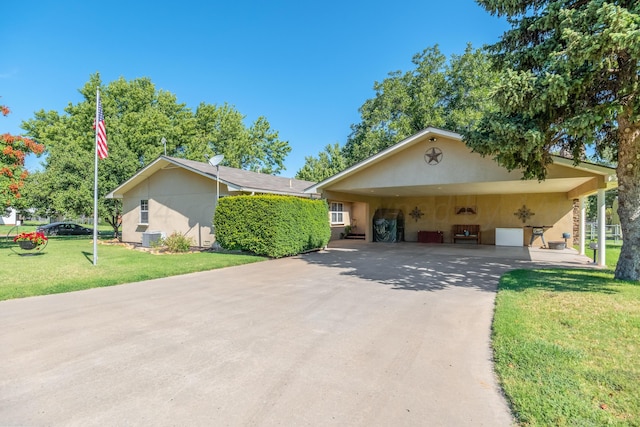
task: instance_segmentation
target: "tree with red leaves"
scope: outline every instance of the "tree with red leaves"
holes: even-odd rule
[[[0,134],[0,209],[11,207],[15,207],[18,200],[21,196],[20,191],[24,185],[24,181],[28,175],[28,171],[24,167],[25,156],[30,153],[38,155],[43,153],[45,147],[31,139],[20,136],[14,136],[8,133]],[[3,116],[7,116],[11,112],[7,106],[0,105],[0,112]]]

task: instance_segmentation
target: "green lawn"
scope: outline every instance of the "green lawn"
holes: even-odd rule
[[[613,270],[555,270],[517,270],[504,275],[500,282],[493,327],[493,343],[496,368],[501,383],[519,423],[526,426],[599,426],[603,425],[640,426],[640,284],[613,280]],[[619,252],[619,247],[608,247],[607,264],[614,268]]]
[[[0,300],[73,291],[78,290],[119,284],[175,275],[220,268],[265,260],[266,258],[256,256],[207,252],[167,255],[155,255],[118,246],[98,244],[98,264],[93,266],[93,241],[86,237],[51,237],[43,253],[31,256],[22,256],[12,252],[11,247],[20,252],[12,241],[2,237],[0,241],[0,258],[2,265],[0,272]]]

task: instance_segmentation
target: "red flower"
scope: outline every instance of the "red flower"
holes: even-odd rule
[[[42,233],[36,232],[23,232],[14,237],[13,241],[15,242],[24,241],[28,241],[32,242],[35,246],[40,246],[47,242],[48,238]]]

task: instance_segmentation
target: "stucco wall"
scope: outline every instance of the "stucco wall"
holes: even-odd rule
[[[182,233],[192,238],[195,245],[204,247],[209,246],[214,242],[214,236],[212,232],[212,218],[214,210],[216,194],[216,186],[214,181],[179,168],[158,171],[126,194],[123,200],[123,216],[122,237],[123,241],[140,243],[142,239],[142,233],[149,231],[162,231],[169,235],[175,231]],[[149,225],[143,225],[139,224],[141,200],[149,200]],[[221,184],[221,194],[225,193],[226,187]]]
[[[331,211],[330,209],[328,219],[330,223],[331,234],[330,239],[332,240],[341,238],[341,233],[344,233],[346,226],[351,225],[351,219],[352,203],[344,201],[336,200],[332,200],[331,202],[342,203],[343,205],[343,222],[334,224],[331,223]],[[330,202],[328,206],[330,207]]]
[[[352,211],[351,224],[354,228],[353,227],[353,231],[357,233],[365,233],[365,235],[368,230],[367,223],[367,205],[363,203],[354,202],[352,205]]]
[[[492,159],[473,153],[461,142],[443,138],[434,143],[423,143],[414,145],[339,182],[331,186],[331,190],[338,192],[343,191],[348,192],[354,189],[363,188],[389,188],[406,186],[475,183],[510,180],[520,181],[521,175],[517,172],[509,172],[505,169],[498,167]],[[436,166],[428,166],[424,160],[425,150],[434,146],[440,148],[443,153],[441,162]]]
[[[481,229],[481,244],[495,244],[495,228],[518,228],[528,225],[547,225],[554,226],[544,233],[545,241],[562,240],[562,233],[566,232],[571,233],[573,229],[573,203],[564,193],[540,194],[470,196],[435,196],[416,198],[407,198],[371,199],[367,224],[371,226],[376,209],[381,208],[402,209],[405,220],[405,241],[417,241],[417,233],[422,230],[443,231],[446,244],[452,242],[451,229],[454,224],[479,224]],[[524,222],[515,215],[524,205],[533,215]],[[474,207],[477,213],[473,215],[469,214],[456,214],[456,207]],[[524,228],[523,245],[528,244],[532,230]],[[417,221],[409,214],[416,208],[423,213]],[[534,242],[535,246],[541,243],[539,239]]]

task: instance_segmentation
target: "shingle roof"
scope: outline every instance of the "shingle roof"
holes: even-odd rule
[[[304,190],[315,183],[313,182],[266,174],[223,166],[219,166],[220,174],[220,182],[228,185],[237,191],[250,191],[283,194],[288,194],[305,195]],[[174,163],[210,176],[216,180],[216,168],[207,163],[166,156],[161,156],[161,158],[165,158]]]
[[[230,192],[248,192],[291,195],[309,197],[310,193],[305,193],[305,189],[315,184],[314,182],[306,181],[260,173],[223,166],[219,166],[220,183],[226,184]],[[107,198],[119,198],[131,188],[141,181],[161,168],[165,167],[169,164],[184,168],[213,180],[217,179],[217,168],[207,163],[167,156],[160,156],[124,183],[107,195]]]

